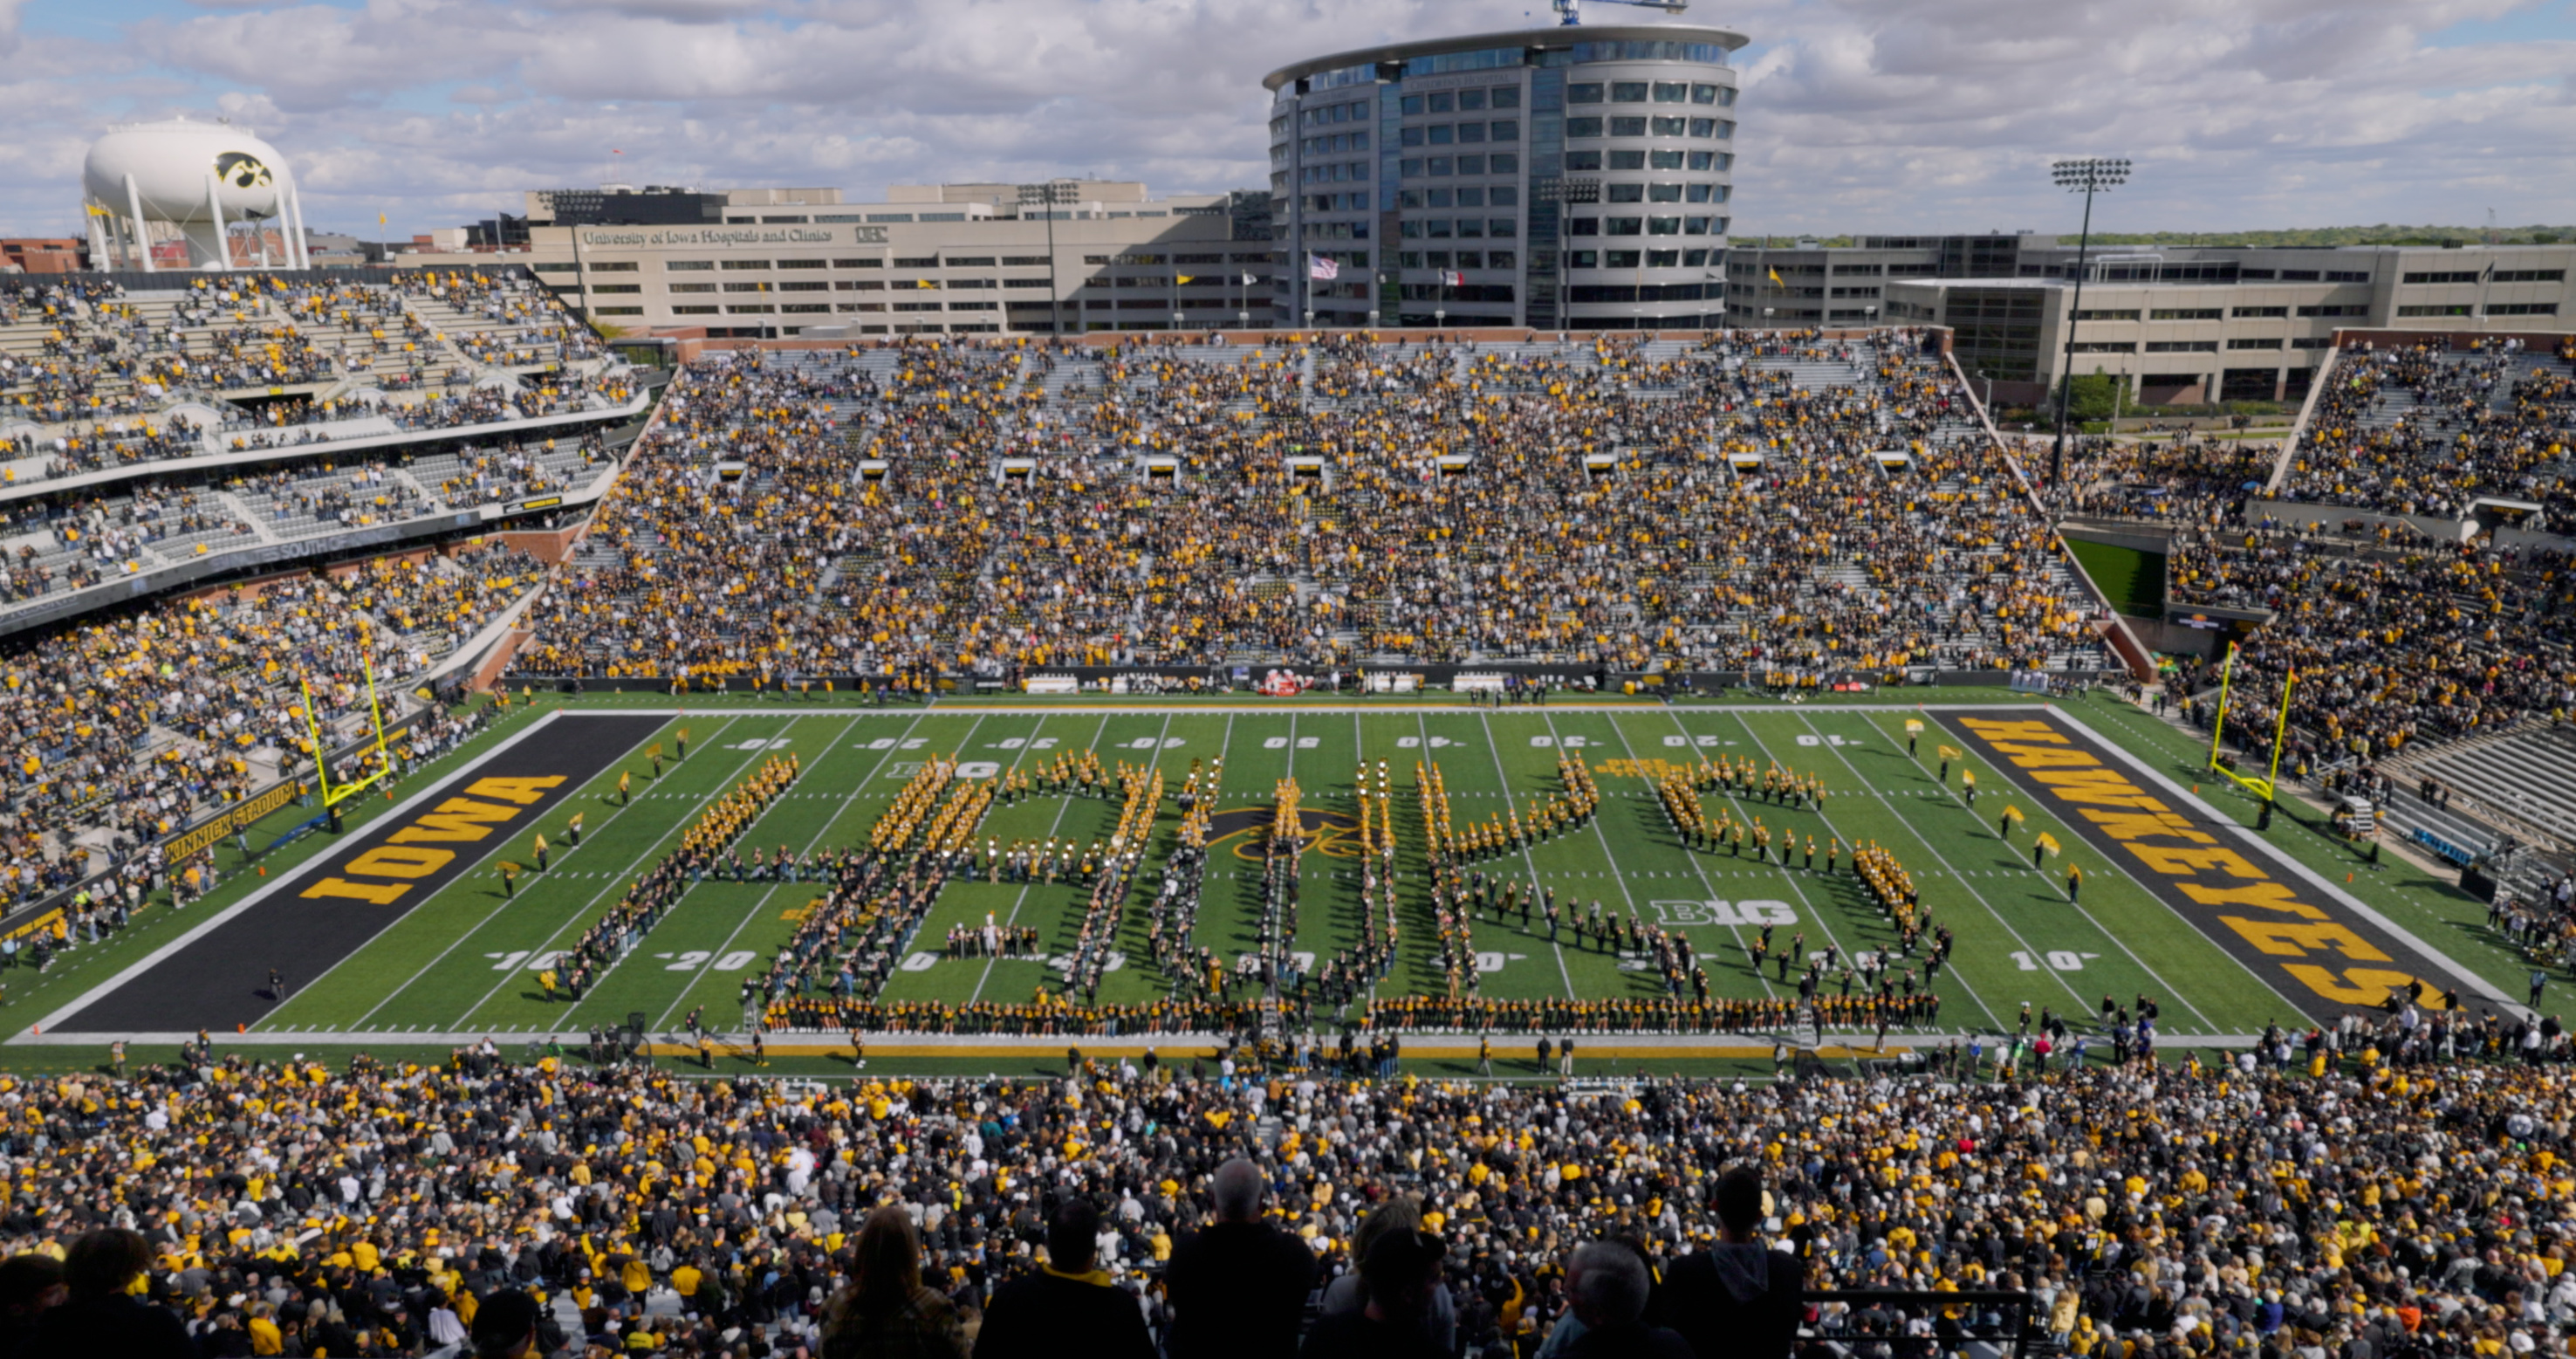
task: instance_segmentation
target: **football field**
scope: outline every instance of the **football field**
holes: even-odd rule
[[[1195,768],[1218,785],[1195,942],[1240,971],[1258,946],[1264,841],[1281,781],[1295,779],[1310,836],[1286,951],[1309,968],[1359,948],[1363,931],[1356,778],[1383,762],[1393,789],[1400,941],[1392,968],[1366,995],[1314,1011],[1326,1029],[1359,1019],[1371,998],[1444,993],[1415,771],[1437,764],[1455,828],[1522,818],[1563,790],[1559,757],[1582,759],[1602,794],[1590,822],[1471,862],[1491,879],[1689,940],[1715,999],[1795,999],[1783,955],[1830,964],[1815,983],[1822,996],[1869,992],[1864,956],[1940,996],[1936,1017],[1898,1030],[1900,1042],[2013,1030],[2025,1005],[2084,1020],[2153,997],[2167,1044],[2251,1034],[2268,1023],[2327,1018],[2419,978],[2426,999],[2463,986],[2482,1004],[2494,991],[2392,921],[2248,833],[2060,708],[1601,703],[1488,708],[1447,700],[1165,704],[1151,700],[868,708],[787,702],[688,709],[587,706],[547,714],[414,789],[345,837],[54,1008],[42,1024],[45,1042],[169,1041],[201,1029],[307,1043],[562,1039],[632,1024],[668,1036],[697,1011],[719,1032],[744,1028],[746,991],[830,889],[812,878],[700,879],[576,996],[543,986],[576,942],[709,811],[766,763],[793,755],[802,775],[741,820],[740,858],[857,850],[928,762],[954,760],[955,786],[1030,775],[1078,757],[1160,770],[1165,790],[1092,1002],[1137,1007],[1177,994],[1147,942],[1150,897],[1183,822],[1176,794]],[[876,994],[880,1002],[1023,1003],[1058,989],[1091,892],[1083,884],[957,876],[941,887]],[[1478,996],[1496,1001],[1664,1000],[1668,981],[1625,932],[1612,944],[1490,913],[1470,921]],[[1821,806],[1700,779],[1704,814],[1768,827],[1774,852],[1692,847],[1670,824],[1656,779],[1706,760],[1821,778]],[[1118,798],[1039,791],[985,809],[975,842],[1089,845],[1114,831]],[[1850,871],[1856,844],[1891,853],[1954,946],[1936,978]],[[964,956],[947,941],[988,921],[1035,931],[1022,956]]]

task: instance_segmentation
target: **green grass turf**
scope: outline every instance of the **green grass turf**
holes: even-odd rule
[[[1836,948],[1842,958],[1893,943],[1892,927],[1842,872],[1693,851],[1671,833],[1648,779],[1605,763],[1731,755],[1822,774],[1832,794],[1822,811],[1751,801],[1732,807],[1788,836],[1885,845],[1913,872],[1933,918],[1956,931],[1957,951],[1938,983],[1941,1030],[2011,1028],[2023,1004],[2090,1016],[2104,997],[2158,996],[2174,1039],[2251,1032],[2291,1007],[2069,830],[2016,796],[2001,772],[1977,766],[1984,793],[1973,810],[1936,774],[1939,728],[1926,729],[1921,760],[1905,755],[1905,709],[1840,700],[1794,705],[1479,709],[1433,694],[1413,701],[1218,705],[1157,700],[938,704],[851,710],[773,700],[691,700],[654,741],[691,728],[690,754],[652,781],[638,751],[633,803],[617,803],[613,768],[548,815],[554,866],[506,898],[488,865],[455,881],[255,1027],[332,1046],[398,1046],[408,1034],[583,1032],[637,1015],[664,1033],[702,1006],[712,1028],[739,1027],[738,989],[790,935],[818,883],[701,883],[578,1004],[544,999],[535,970],[601,915],[638,872],[674,847],[689,821],[770,754],[795,752],[805,775],[753,823],[744,850],[856,846],[922,758],[945,752],[1003,771],[1091,748],[1105,764],[1155,762],[1175,792],[1193,761],[1225,757],[1220,807],[1269,807],[1277,780],[1295,776],[1309,806],[1349,812],[1360,763],[1389,762],[1403,852],[1403,950],[1384,995],[1435,990],[1432,923],[1421,895],[1415,761],[1438,760],[1460,825],[1527,808],[1558,791],[1557,754],[1574,748],[1594,766],[1605,799],[1595,824],[1475,866],[1688,933],[1724,997],[1791,995],[1775,970],[1753,971],[1746,948],[1760,926],[1687,920],[1775,918],[1774,950]],[[956,881],[942,892],[886,998],[1022,1002],[1058,975],[1038,961],[945,958],[946,930],[993,919],[1036,926],[1049,954],[1069,946],[1081,922],[1085,888]],[[2268,837],[2402,924],[2509,990],[2523,969],[2483,927],[2483,907],[2395,857],[2376,875],[2307,825],[2283,817]],[[1480,918],[1472,928],[1490,998],[1660,996],[1655,975],[1547,929],[1535,914],[1532,927]],[[9,978],[21,1022],[57,1006],[258,881],[237,877],[203,907],[147,910],[127,938],[79,950],[30,989],[31,973]],[[1310,856],[1292,948],[1326,958],[1360,939],[1357,861]],[[1212,859],[1197,935],[1233,964],[1252,948],[1260,864],[1226,846]],[[1168,992],[1146,951],[1144,902],[1179,818],[1167,800],[1118,936],[1123,964],[1103,977],[1102,1002],[1141,1003]],[[1119,810],[1110,800],[1040,796],[993,809],[978,838],[1106,837]],[[2189,782],[2189,738],[2113,699],[2068,706],[2093,728]],[[2031,836],[2049,830],[2088,874],[2080,908],[2065,898],[2063,858],[2031,868]],[[442,775],[529,720],[523,712],[415,780]],[[904,1058],[905,1069],[985,1070],[992,1058]],[[316,835],[267,858],[276,873],[323,847]],[[559,824],[577,806],[588,820],[582,845],[564,846]],[[4,1062],[37,1069],[66,1057],[20,1046]],[[651,707],[646,696],[587,696],[577,707]],[[2214,804],[2251,822],[2251,804],[2204,784]],[[2008,800],[2030,821],[2001,838],[1994,819]]]
[[[2086,538],[2077,533],[2063,535],[2069,550],[2114,608],[2127,615],[2150,618],[2161,617],[2165,605],[2167,563],[2164,555]]]

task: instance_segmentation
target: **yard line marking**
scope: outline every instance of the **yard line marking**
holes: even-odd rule
[[[747,911],[721,946],[709,953],[706,961],[682,986],[673,1000],[651,1026],[657,1030],[665,1029],[671,1016],[712,970],[715,962],[727,954],[740,934],[753,920],[764,918],[777,891],[787,883],[774,883],[751,910]],[[856,788],[863,790],[872,784],[901,746],[924,714],[917,714],[893,746],[885,750]],[[799,858],[810,857],[815,848],[849,810],[863,800],[855,794],[840,811],[827,818],[823,826],[807,844]],[[852,748],[864,748],[847,740],[858,724],[854,719],[839,732],[816,762],[816,769],[846,742]],[[983,719],[980,715],[959,743],[961,751],[981,725]],[[754,827],[746,829],[746,837],[758,827],[756,822]]]
[[[2194,1006],[2188,996],[2165,979],[2118,935],[2109,929],[2087,908],[2071,900],[2067,903],[2086,919],[2099,932],[2152,979],[2171,997],[2198,1018],[2203,1029],[2210,1028],[2209,1018]],[[1968,805],[1953,794],[1946,783],[1942,783],[1942,792],[1948,800],[1964,808]],[[2054,885],[2045,874],[2037,874],[2043,883]],[[1813,730],[1813,721],[1802,716],[1802,720]],[[2110,749],[2113,743],[2104,742],[2105,749]],[[2068,827],[2070,835],[2074,834],[2073,829]],[[1872,721],[1871,726],[1876,729],[1877,724]],[[1834,747],[1839,755],[1840,748]],[[2059,895],[2065,895],[2061,889]]]
[[[2032,951],[2032,946],[1994,903],[1972,884],[1968,884],[1971,893],[2004,931],[2025,951]],[[2075,1016],[2090,1016],[2093,1012],[2088,1001],[2072,987],[2063,974],[2051,968],[2045,970],[2076,1005]],[[1947,868],[1954,868],[1929,834],[1912,822],[1903,822],[1911,836],[1919,841]],[[1860,782],[1867,782],[1865,778],[1839,747],[1828,742],[1823,744]],[[1766,760],[1776,760],[1758,734],[1753,734],[1754,742],[1762,750]],[[1980,998],[1979,1004],[1995,1022],[2000,1033],[2006,1026]],[[1812,731],[1816,730],[1812,721],[1799,713],[1801,721]],[[1744,723],[1748,733],[1753,733],[1750,724]],[[1966,882],[1966,875],[1961,873],[1961,881]]]
[[[1954,980],[1958,981],[1962,989],[1966,991],[1970,999],[1986,1016],[1993,1025],[2000,1031],[2005,1025],[2000,1017],[1992,1010],[1976,987],[1967,983],[1964,978],[1956,977],[1956,968],[1953,966]],[[1861,846],[1862,842],[1855,838],[1842,835],[1830,816],[1825,813],[1822,808],[1813,808],[1814,813],[1825,826],[1829,833],[1842,840],[1856,853]],[[1753,730],[1749,722],[1744,721],[1739,714],[1737,722],[1767,763],[1775,765],[1779,763],[1767,746]],[[1910,822],[1903,822],[1901,817],[1900,822],[1905,825],[1909,833],[1914,835],[1919,839],[1923,838],[1918,830]],[[1855,776],[1862,784],[1866,785],[1868,781],[1859,775],[1858,769],[1849,765],[1849,761],[1845,759],[1846,768],[1851,768]],[[1990,914],[1996,914],[2000,921],[2000,916],[1989,902],[1985,904],[1981,895],[1979,899]],[[1740,808],[1743,804],[1731,792],[1728,801],[1736,803]],[[2067,985],[2061,975],[2058,979],[2062,987]],[[1947,867],[1947,861],[1943,860],[1945,867]],[[1931,984],[1927,979],[1926,986]],[[2071,985],[2068,989],[2071,995]],[[2018,934],[2014,936],[2018,941]]]
[[[363,1024],[447,957],[494,918],[514,904],[514,898],[505,895],[503,901],[472,926],[458,934],[449,944],[402,983],[393,989],[353,1023]],[[630,802],[619,806],[600,824],[599,831],[603,832],[633,806]],[[728,720],[713,736],[719,737],[740,719],[736,717]],[[570,852],[578,852],[579,846],[572,846]]]
[[[1817,906],[1800,883],[1800,874],[1791,871],[1787,859],[1788,846],[1785,839],[1782,845],[1782,856],[1777,877],[1784,880],[1824,933],[1827,940],[1844,959],[1846,967],[1854,966],[1857,956],[1839,937],[1827,912]],[[1847,840],[1856,853],[1860,843],[1841,836],[1839,831],[1820,808],[1812,808],[1831,836]],[[1722,793],[1728,803],[1748,817],[1752,815],[1749,806],[1738,797],[1729,786]],[[1667,707],[1666,712],[1678,732],[1685,736],[1691,735],[1688,727],[1681,723],[1677,712]],[[1824,981],[1819,977],[1816,994],[1820,998],[1823,993]],[[1759,876],[1767,878],[1773,876],[1767,867]],[[1761,976],[1758,963],[1755,968],[1756,976]],[[1995,1018],[1990,1008],[1987,1012],[1989,1019]],[[1806,960],[1799,959],[1798,963],[1804,967]],[[1981,999],[1978,1008],[1986,1009]],[[1820,1020],[1817,1028],[1822,1032],[1822,1025]],[[1623,746],[1626,738],[1622,733]],[[1769,758],[1766,749],[1765,758]]]
[[[1700,857],[1688,846],[1682,846],[1682,859],[1690,860],[1690,871],[1700,876],[1700,887],[1705,887],[1711,897],[1718,895],[1718,885],[1708,879],[1708,874],[1700,863]],[[1618,733],[1618,748],[1628,754],[1628,762],[1643,769],[1643,763],[1636,758],[1636,746],[1628,742],[1628,727],[1620,727],[1614,716],[1610,721],[1610,730]],[[1754,964],[1754,979],[1766,999],[1778,994],[1770,984],[1770,977],[1765,977],[1759,964]],[[1736,952],[1744,952],[1744,926],[1726,926],[1726,933],[1736,938]],[[1686,739],[1691,727],[1682,727],[1682,717],[1668,709],[1663,710],[1672,716],[1672,725],[1679,728]],[[1752,960],[1752,953],[1743,955]],[[1602,847],[1611,842],[1604,839]],[[1656,921],[1656,926],[1662,926],[1662,921]],[[1595,825],[1595,830],[1600,830],[1600,825]]]
[[[1632,918],[1638,918],[1633,895],[1629,890],[1624,872],[1619,871],[1619,861],[1599,823],[1599,816],[1595,814],[1589,824],[1600,844],[1606,860],[1613,868],[1607,875],[1616,882]],[[1541,715],[1549,730],[1551,744],[1561,752],[1563,748],[1554,720],[1542,708]]]
[[[975,988],[969,999],[970,1005],[979,1001],[997,958],[988,956]],[[1015,924],[1032,884],[1024,882],[1014,900],[1010,914],[1003,923],[1007,925]],[[1076,799],[1069,795],[1063,798],[1049,828],[1048,837],[1051,841],[1061,824],[1063,816]],[[1110,719],[1105,713],[1090,742],[1090,748],[1095,751]],[[1167,709],[1160,732],[1167,733],[1171,714]],[[925,925],[930,915],[926,908],[922,918]],[[1015,758],[1013,769],[1017,768],[1018,762]],[[1161,748],[1158,734],[1157,749]],[[1028,747],[1024,746],[1022,750],[1024,755]],[[1043,730],[1043,720],[1038,730]],[[1068,989],[1071,983],[1068,975]]]
[[[1516,819],[1517,805],[1509,789],[1509,774],[1499,757],[1500,744],[1495,740],[1490,723],[1490,715],[1479,709],[1478,714],[1485,741],[1503,787],[1499,795],[1506,800],[1508,813]],[[1551,937],[1547,942],[1558,965],[1569,999],[1579,999],[1579,994],[1573,981],[1561,946]],[[1535,861],[1525,845],[1519,852],[1528,871],[1530,884],[1534,892],[1540,889]]]
[[[556,950],[556,945],[567,929],[588,926],[584,919],[614,887],[651,858],[656,850],[686,830],[694,813],[722,798],[732,788],[744,769],[750,767],[766,750],[756,749],[745,754],[741,762],[711,791],[698,800],[696,807],[685,813],[607,885],[590,897],[573,917],[553,932],[530,956]],[[461,1029],[472,1027],[466,1022],[504,988],[516,980],[519,973],[515,970],[505,975],[461,1016],[454,1027]],[[798,717],[791,717],[785,730],[791,730]]]

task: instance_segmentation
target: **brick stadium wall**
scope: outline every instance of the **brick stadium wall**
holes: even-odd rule
[[[533,531],[505,531],[494,535],[510,546],[529,552],[548,565],[556,565],[568,558],[582,531],[581,526],[555,530]]]

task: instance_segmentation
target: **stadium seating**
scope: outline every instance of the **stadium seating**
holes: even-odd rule
[[[869,674],[926,663],[993,674],[1014,665],[1529,660],[1592,667],[1823,672],[2104,666],[2091,606],[1946,372],[1910,332],[1866,339],[1599,340],[1390,346],[1350,340],[1060,350],[1011,342],[722,356],[683,373],[658,431],[600,517],[520,665],[536,675]]]
[[[857,1280],[899,1266],[925,1354],[997,1350],[1005,1329],[1123,1314],[1127,1348],[1086,1332],[1083,1353],[1183,1354],[1194,1264],[1285,1283],[1278,1314],[1229,1307],[1209,1340],[1253,1353],[1291,1353],[1300,1328],[1347,1325],[1362,1244],[1419,1227],[1443,1246],[1414,1268],[1436,1297],[1412,1354],[1536,1355],[1601,1294],[1568,1285],[1568,1259],[1586,1242],[1620,1241],[1678,1284],[1719,1241],[1726,1171],[1746,1171],[1758,1246],[1797,1257],[1799,1354],[2155,1356],[2377,1353],[2551,1355],[2576,1313],[2576,1289],[2550,1280],[2565,1248],[2548,1221],[2553,1128],[2568,1121],[2563,1035],[2535,1049],[2550,1065],[2510,1065],[2515,1026],[2431,1016],[2264,1035],[2234,1069],[2106,1067],[1997,1080],[2004,1054],[1946,1053],[1910,1080],[1532,1079],[1528,1050],[1497,1054],[1517,1084],[1370,1078],[1374,1060],[1237,1046],[1219,1077],[1199,1051],[1099,1061],[1055,1079],[760,1078],[723,1039],[727,1080],[685,1080],[598,1050],[518,1061],[487,1039],[439,1063],[249,1061],[220,1039],[189,1042],[178,1064],[11,1082],[30,1133],[0,1248],[47,1253],[132,1211],[151,1259],[130,1309],[164,1308],[242,1353],[424,1354],[517,1288],[543,1295],[540,1354],[723,1355],[870,1353],[888,1329],[854,1305]],[[1574,1351],[1779,1359],[1734,1333]],[[229,1102],[302,1120],[268,1166],[254,1137],[206,1114]],[[1247,1156],[1259,1224],[1218,1227],[1220,1165]],[[1722,1287],[1657,1289],[1658,1320],[1682,1320]],[[82,1168],[130,1160],[113,1184]]]
[[[371,660],[398,712],[411,703],[393,680],[423,674],[535,589],[543,576],[537,559],[494,539],[441,556],[380,559],[335,576],[296,577],[165,602],[142,612],[86,623],[0,653],[0,753],[10,773],[1,788],[0,910],[16,907],[196,819],[200,812],[283,777],[299,777],[310,739],[296,710],[301,678],[314,679],[319,715],[326,725],[355,721],[367,708],[358,623],[370,625]]]
[[[2288,499],[2450,519],[2467,518],[2477,498],[2496,497],[2539,504],[2561,529],[2576,525],[2576,338],[2539,351],[2511,341],[2455,350],[2439,340],[2399,348],[2343,350],[2294,451],[2282,495]]]
[[[322,540],[337,530],[427,520],[487,504],[595,498],[615,467],[600,431],[642,404],[635,380],[531,278],[398,271],[381,280],[312,284],[259,275],[174,278],[168,290],[128,292],[102,280],[0,284],[0,617],[61,617],[66,596],[111,582],[220,566],[226,553]],[[404,451],[445,433],[433,455]]]

